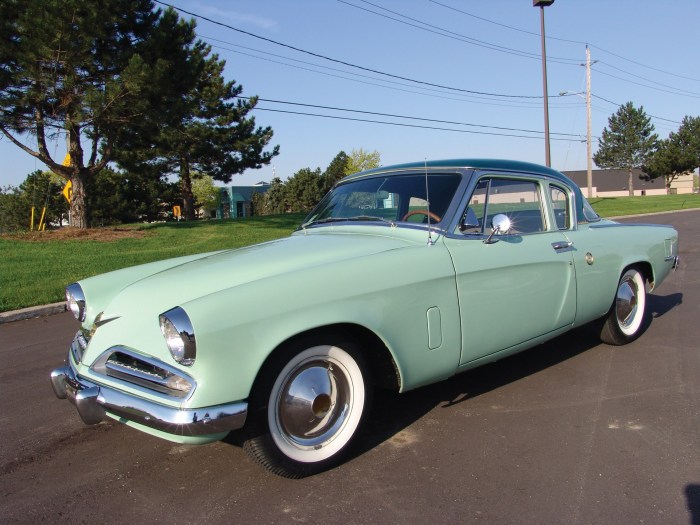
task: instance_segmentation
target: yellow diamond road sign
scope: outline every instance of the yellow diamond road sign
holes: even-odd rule
[[[63,188],[62,193],[70,205],[72,193],[72,182],[69,180]],[[68,167],[70,166],[71,160],[70,153],[66,153],[66,154],[62,163],[63,166]]]
[[[64,187],[62,191],[62,193],[66,199],[69,203],[71,202],[72,190],[72,182],[68,181]]]

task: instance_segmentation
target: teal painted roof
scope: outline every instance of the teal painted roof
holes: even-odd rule
[[[468,158],[464,159],[431,160],[386,166],[353,174],[342,179],[340,183],[362,178],[392,172],[431,169],[470,169],[489,170],[510,171],[522,173],[528,173],[546,176],[560,181],[571,189],[575,195],[576,205],[580,216],[582,215],[583,195],[579,187],[569,177],[558,171],[538,164],[520,161],[500,159]]]
[[[436,160],[407,163],[381,167],[350,175],[342,180],[350,180],[356,178],[377,174],[389,171],[425,169],[426,165],[429,169],[443,168],[482,169],[492,169],[535,173],[550,176],[571,184],[570,180],[560,172],[535,163],[501,159],[491,159],[469,158],[467,159],[458,159]]]

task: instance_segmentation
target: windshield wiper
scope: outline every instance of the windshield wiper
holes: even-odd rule
[[[389,220],[382,217],[365,215],[361,215],[363,216],[357,216],[348,218],[347,220],[352,221],[378,221],[387,223],[393,225],[394,223],[395,222]]]
[[[383,222],[389,224],[393,226],[394,222],[381,217],[365,215],[360,216],[348,217],[329,217],[321,219],[308,221],[308,222],[301,225],[302,229],[312,225],[322,224],[336,222],[372,221],[376,221]]]

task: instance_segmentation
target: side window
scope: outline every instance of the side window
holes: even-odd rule
[[[506,179],[492,179],[489,187],[486,217],[487,232],[490,232],[490,228],[493,217],[499,214],[505,214],[511,219],[512,227],[510,234],[523,234],[541,232],[545,230],[545,225],[539,187],[536,182]]]
[[[546,230],[540,191],[540,186],[536,182],[512,179],[491,178],[493,179],[482,179],[477,186],[470,200],[469,205],[463,216],[461,229],[463,233],[478,233],[489,234],[491,230],[491,224],[494,217],[499,214],[505,214],[511,219],[512,225],[511,234],[523,234],[541,232]]]
[[[555,216],[556,225],[559,230],[566,230],[571,228],[571,222],[569,210],[567,193],[562,188],[555,186],[550,186],[550,193],[553,211]]]

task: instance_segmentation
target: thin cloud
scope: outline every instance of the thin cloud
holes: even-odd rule
[[[239,24],[249,27],[255,27],[270,31],[276,31],[278,28],[278,21],[256,15],[220,9],[212,6],[202,5],[198,9],[199,13],[215,20],[226,20],[227,22]]]

